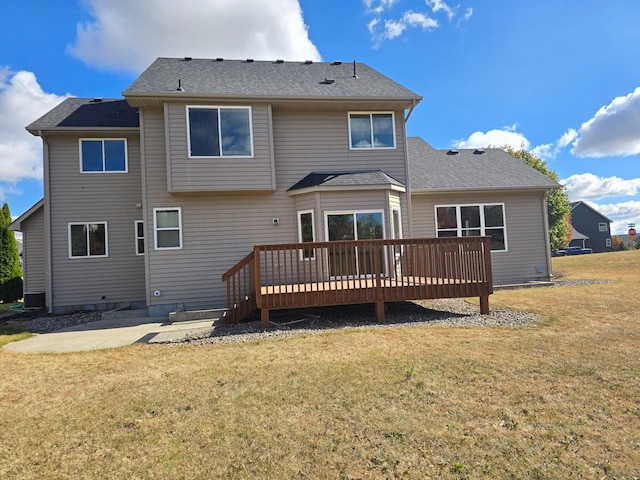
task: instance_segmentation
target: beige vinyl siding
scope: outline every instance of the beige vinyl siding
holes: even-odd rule
[[[398,148],[394,150],[349,151],[347,111],[314,113],[273,111],[272,117],[273,143],[277,189],[271,193],[216,193],[189,195],[167,192],[167,178],[164,109],[147,107],[140,110],[143,115],[146,189],[146,217],[152,220],[153,208],[178,207],[182,208],[183,248],[179,250],[161,251],[153,250],[152,233],[147,238],[147,257],[149,268],[148,301],[151,306],[182,306],[187,310],[226,306],[226,289],[220,278],[223,273],[248,254],[256,244],[297,242],[297,210],[313,208],[316,225],[316,239],[320,241],[324,235],[324,213],[316,210],[318,204],[315,195],[304,195],[299,201],[286,190],[312,171],[381,169],[401,182],[406,183],[402,116],[396,111],[396,139]],[[348,208],[386,210],[387,195],[385,190],[324,194],[322,209],[343,210]],[[159,289],[163,295],[156,297],[150,294]],[[253,106],[254,116],[260,112],[260,108]],[[273,225],[273,218],[279,218],[279,225]]]
[[[39,208],[30,215],[29,218],[22,223],[23,241],[23,264],[24,292],[46,292],[46,261],[44,208]]]
[[[128,160],[128,173],[80,173],[79,158],[79,136],[61,135],[49,139],[50,189],[52,256],[52,306],[56,311],[66,307],[83,306],[106,309],[109,305],[133,302],[145,302],[144,257],[135,255],[134,221],[140,219],[141,215],[140,145],[138,134],[127,134]],[[108,257],[92,258],[69,258],[68,223],[106,222],[108,231]],[[92,138],[106,138],[99,132],[91,132]],[[123,138],[123,133],[114,133],[113,137]]]
[[[543,200],[544,192],[505,192],[501,193],[412,195],[413,220],[414,236],[419,237],[436,237],[435,205],[503,203],[505,210],[506,231],[508,252],[492,252],[492,268],[494,285],[502,285],[549,278],[548,263],[547,241],[545,237]],[[538,267],[542,268],[542,273],[537,272]]]
[[[169,131],[167,138],[169,142],[168,150],[169,154],[168,162],[170,175],[169,190],[173,192],[253,191],[273,190],[274,177],[270,123],[270,110],[268,106],[253,106],[251,110],[252,116],[253,144],[254,157],[189,158],[188,153],[187,123],[186,114],[187,105],[179,103],[166,104],[167,123]]]

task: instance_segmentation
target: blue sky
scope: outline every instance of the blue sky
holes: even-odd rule
[[[73,0],[23,0],[19,2],[4,2],[0,33],[0,201],[8,200],[14,217],[24,212],[43,196],[41,140],[26,133],[24,127],[67,97],[117,97],[157,56],[362,61],[425,97],[408,120],[408,134],[422,137],[436,148],[523,145],[545,160],[558,173],[571,199],[587,201],[614,221],[612,233],[625,233],[629,222],[640,224],[640,26],[640,3],[636,0],[541,0],[533,1],[501,0],[322,0]]]

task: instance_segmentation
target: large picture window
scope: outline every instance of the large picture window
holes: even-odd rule
[[[491,251],[507,251],[506,227],[503,204],[480,204],[478,205],[456,205],[436,206],[436,228],[438,237],[491,236]]]
[[[154,226],[155,248],[159,250],[164,249],[178,249],[182,248],[181,208],[154,208]]]
[[[251,107],[187,107],[189,151],[189,157],[253,157],[253,148],[251,122]]]
[[[80,139],[80,151],[81,173],[110,172],[127,172],[127,168],[126,139]]]
[[[390,113],[349,113],[350,149],[395,148],[394,115]]]
[[[72,223],[68,224],[69,247],[69,258],[92,257],[105,257],[108,255],[107,244],[107,226],[106,222],[98,222],[94,223]]]

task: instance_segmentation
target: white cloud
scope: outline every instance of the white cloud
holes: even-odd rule
[[[374,48],[378,48],[384,41],[398,38],[410,28],[419,28],[423,30],[433,30],[440,26],[437,20],[427,13],[409,10],[392,15],[391,11],[399,0],[363,0],[368,15],[372,15],[375,17],[366,24],[374,43]],[[440,12],[445,13],[450,21],[457,16],[460,5],[453,7],[449,6],[444,0],[425,0],[425,4],[434,16]],[[473,8],[467,8],[464,13],[459,19],[457,25],[471,18],[473,12]]]
[[[143,2],[127,0],[83,0],[94,20],[77,25],[77,42],[69,47],[70,51],[86,63],[103,69],[139,72],[160,56],[175,56],[271,59],[280,58],[288,60],[320,60],[321,56],[309,37],[298,0],[284,0],[257,2],[253,0],[209,0],[205,2],[197,0],[148,0]]]
[[[431,8],[434,14],[442,10],[448,17],[451,21],[456,14],[456,12],[459,7],[452,8],[446,3],[442,0],[426,0],[426,4]]]
[[[573,201],[593,199],[599,199],[607,197],[634,196],[640,191],[640,178],[632,179],[623,179],[615,176],[603,178],[589,173],[571,175],[566,179],[560,180],[560,183],[565,186],[565,191]]]
[[[496,129],[485,132],[478,131],[473,133],[466,139],[456,141],[453,145],[458,148],[480,148],[495,147],[499,148],[504,146],[508,146],[514,149],[518,150],[522,148],[528,150],[530,143],[524,135],[516,131],[516,125],[504,127],[501,131]]]
[[[575,129],[571,128],[566,132],[565,132],[557,142],[558,149],[559,148],[563,148],[571,144],[575,141],[579,134],[578,133]]]
[[[4,183],[2,193],[6,195],[9,187],[5,184],[14,184],[24,179],[42,179],[42,158],[41,139],[33,136],[26,131],[24,127],[38,118],[61,102],[65,97],[45,93],[38,83],[34,74],[27,71],[11,72],[7,69],[0,69],[0,170],[1,174],[0,181]]]
[[[625,96],[615,98],[610,104],[599,109],[593,117],[582,125],[579,131],[579,136],[573,143],[572,153],[581,157],[626,156],[640,154],[640,86],[635,91]]]
[[[633,201],[610,204],[597,204],[587,201],[588,204],[607,217],[612,220],[611,231],[614,235],[626,234],[628,230],[628,223],[634,223],[640,226],[640,201]]]

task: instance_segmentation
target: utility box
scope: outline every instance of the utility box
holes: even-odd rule
[[[45,292],[24,292],[24,309],[46,309],[46,297]]]

